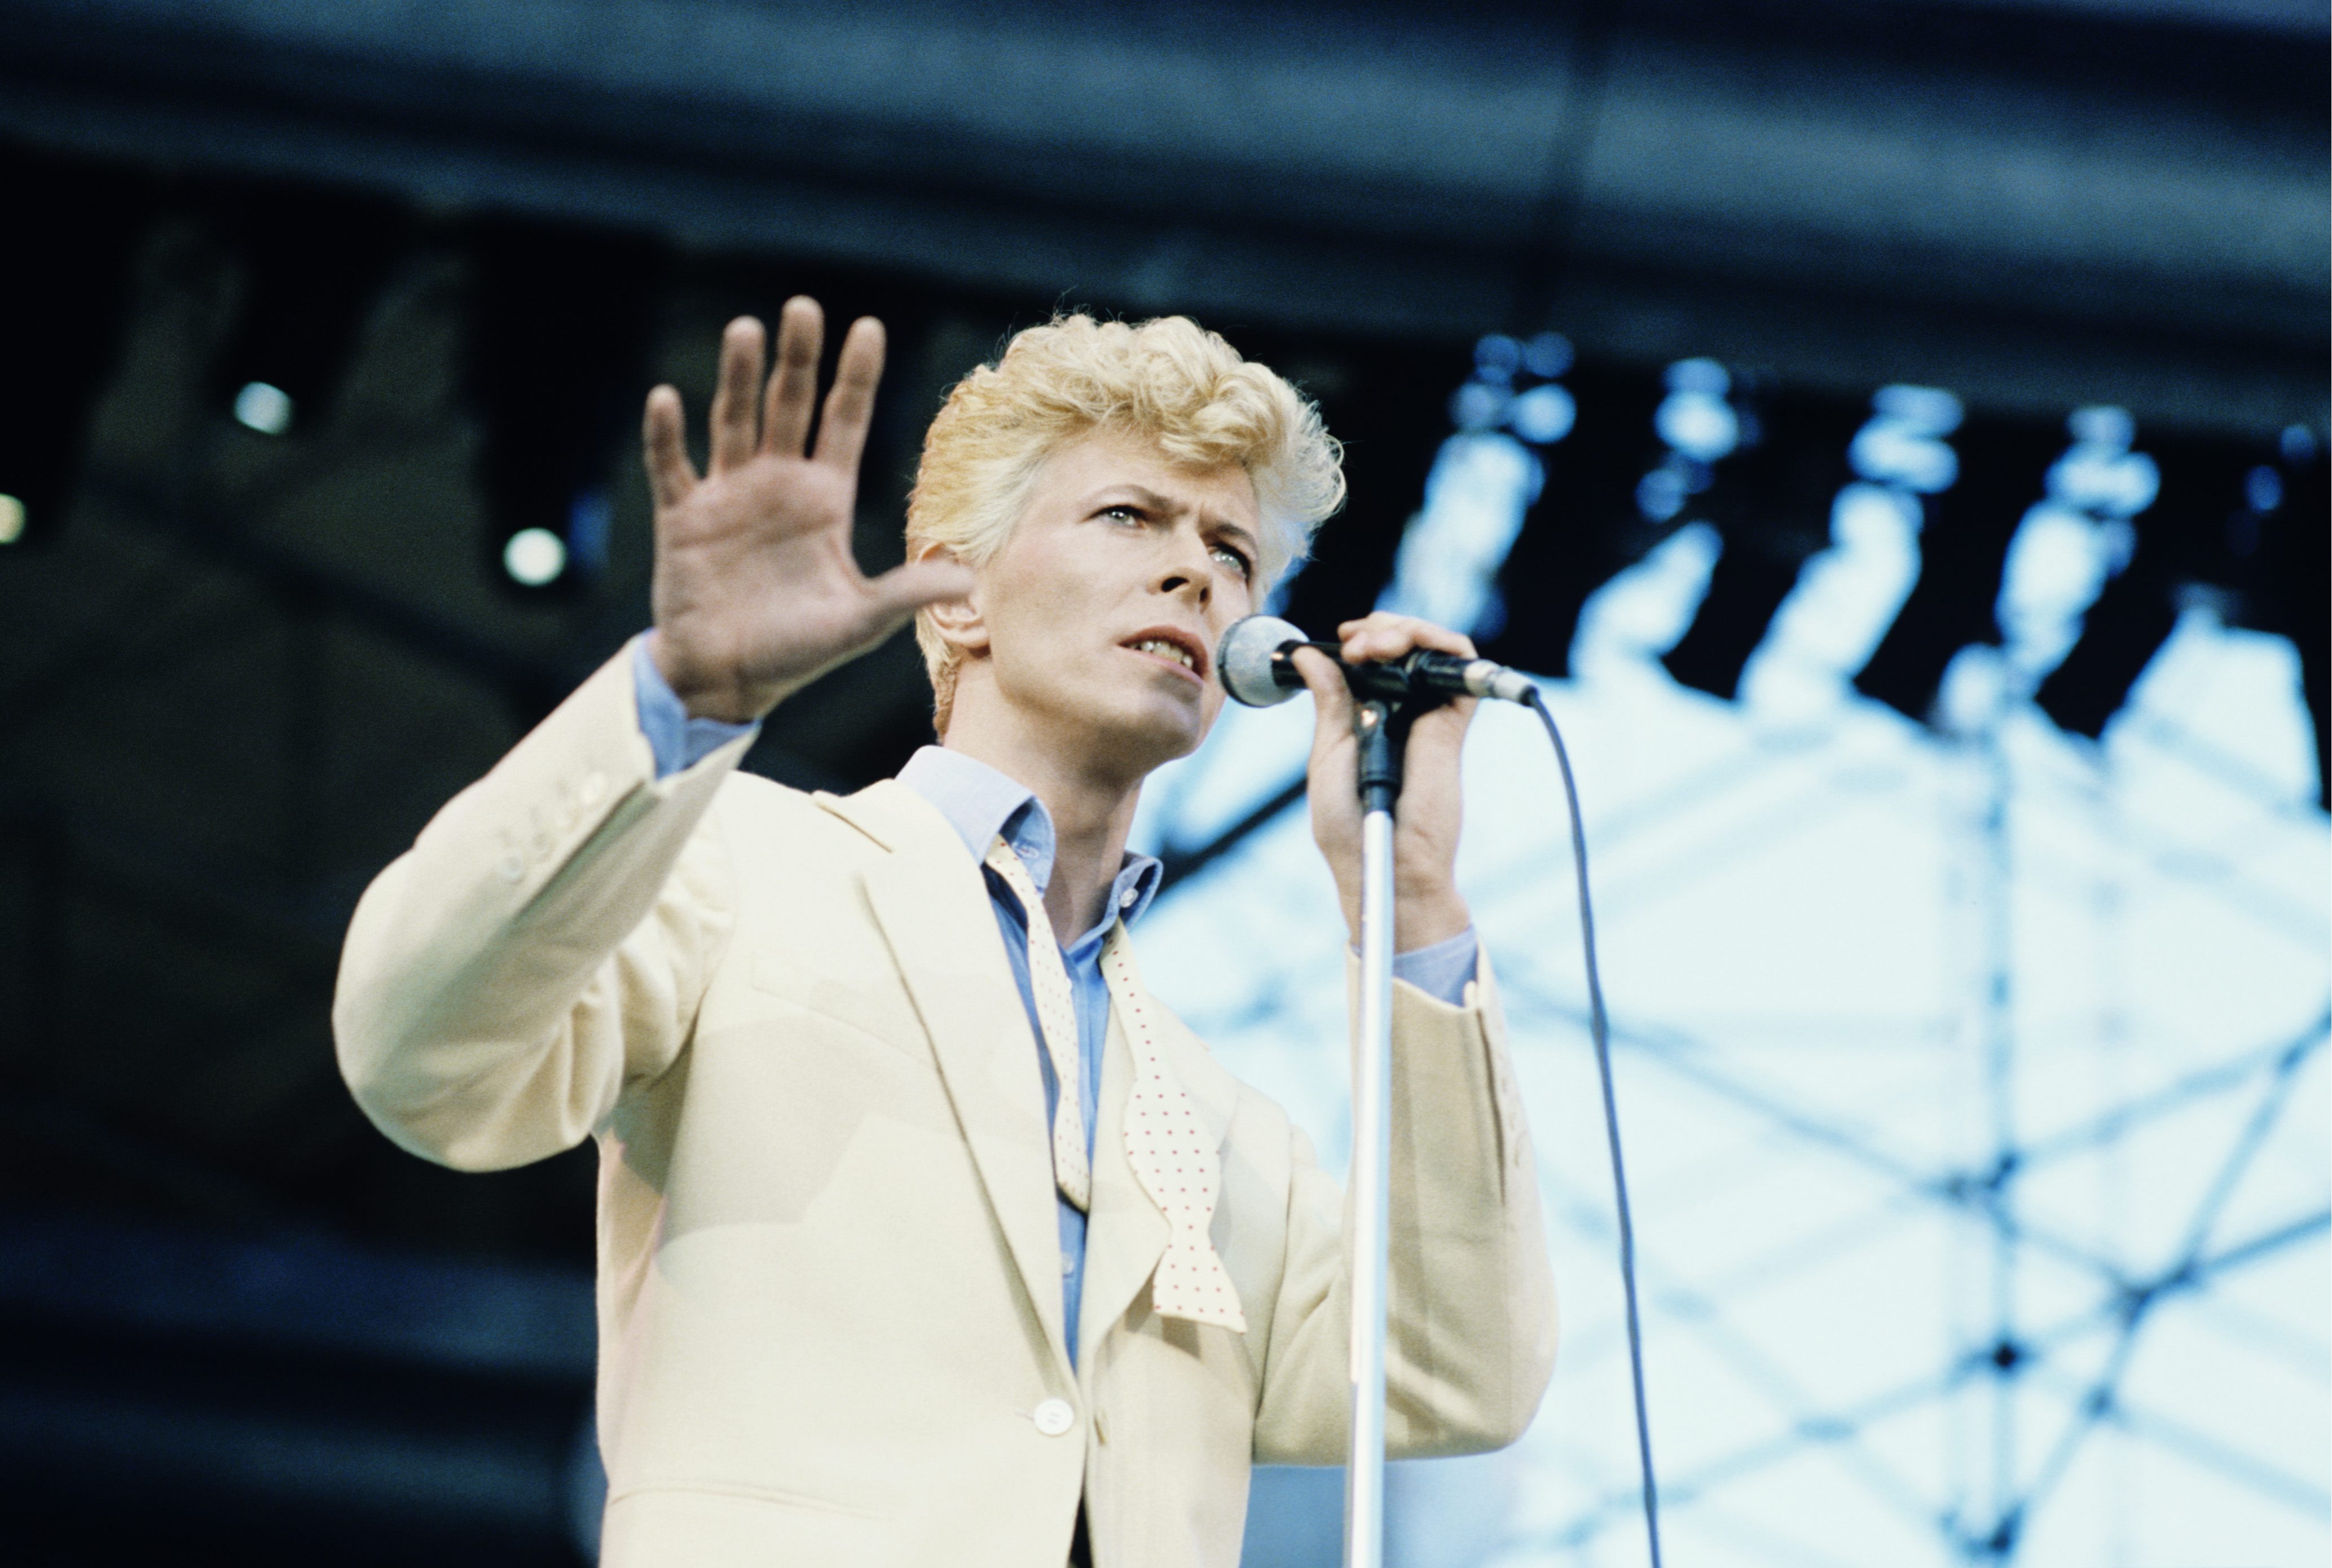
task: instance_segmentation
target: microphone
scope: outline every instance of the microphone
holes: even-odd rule
[[[1226,630],[1219,645],[1215,665],[1228,694],[1246,706],[1266,707],[1284,702],[1304,684],[1290,655],[1296,647],[1313,647],[1342,665],[1349,685],[1359,697],[1399,701],[1470,695],[1527,704],[1536,698],[1536,685],[1524,674],[1485,659],[1472,659],[1431,650],[1416,650],[1397,660],[1351,664],[1341,661],[1338,644],[1313,641],[1290,622],[1265,614],[1239,619]]]

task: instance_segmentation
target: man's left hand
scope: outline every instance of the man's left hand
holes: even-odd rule
[[[1454,865],[1461,818],[1460,756],[1463,740],[1478,701],[1464,697],[1418,715],[1408,738],[1394,837],[1395,950],[1409,952],[1458,935],[1471,924],[1469,912],[1455,889]],[[1316,729],[1307,773],[1313,834],[1333,875],[1348,928],[1358,941],[1361,901],[1361,817],[1356,783],[1358,743],[1352,730],[1353,699],[1337,665],[1314,649],[1296,651],[1294,660],[1315,702]],[[1477,651],[1467,636],[1414,617],[1379,612],[1338,626],[1343,658],[1349,663],[1394,660],[1419,648],[1474,658]]]

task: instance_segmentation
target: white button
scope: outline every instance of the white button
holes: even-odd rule
[[[603,797],[606,789],[606,779],[604,774],[596,770],[588,774],[582,782],[580,789],[581,802],[587,808],[597,805]]]
[[[1016,853],[1024,860],[1033,864],[1037,859],[1037,851],[1034,846],[1020,846],[1016,847]]]
[[[1129,888],[1121,894],[1120,903],[1121,909],[1131,909],[1137,901],[1138,892],[1133,888]]]
[[[1075,1411],[1066,1401],[1057,1399],[1048,1399],[1037,1405],[1032,1414],[1034,1424],[1041,1434],[1050,1437],[1061,1436],[1069,1431],[1075,1424]]]
[[[1075,1256],[1065,1251],[1061,1257],[1061,1269],[1065,1276],[1074,1273],[1076,1267]]]

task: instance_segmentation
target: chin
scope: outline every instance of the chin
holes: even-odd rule
[[[1091,743],[1096,754],[1136,764],[1143,774],[1195,751],[1209,729],[1207,714],[1189,712],[1165,712],[1153,703],[1117,714],[1094,727]]]

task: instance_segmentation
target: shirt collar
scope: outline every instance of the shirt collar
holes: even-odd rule
[[[1048,888],[1056,854],[1055,830],[1047,808],[1027,787],[984,762],[935,745],[919,748],[897,776],[899,780],[941,813],[976,859],[985,859],[989,845],[1000,835],[1022,859],[1040,893]],[[1113,884],[1109,911],[1096,931],[1106,929],[1111,914],[1132,923],[1141,917],[1158,891],[1163,867],[1154,856],[1128,853]]]

